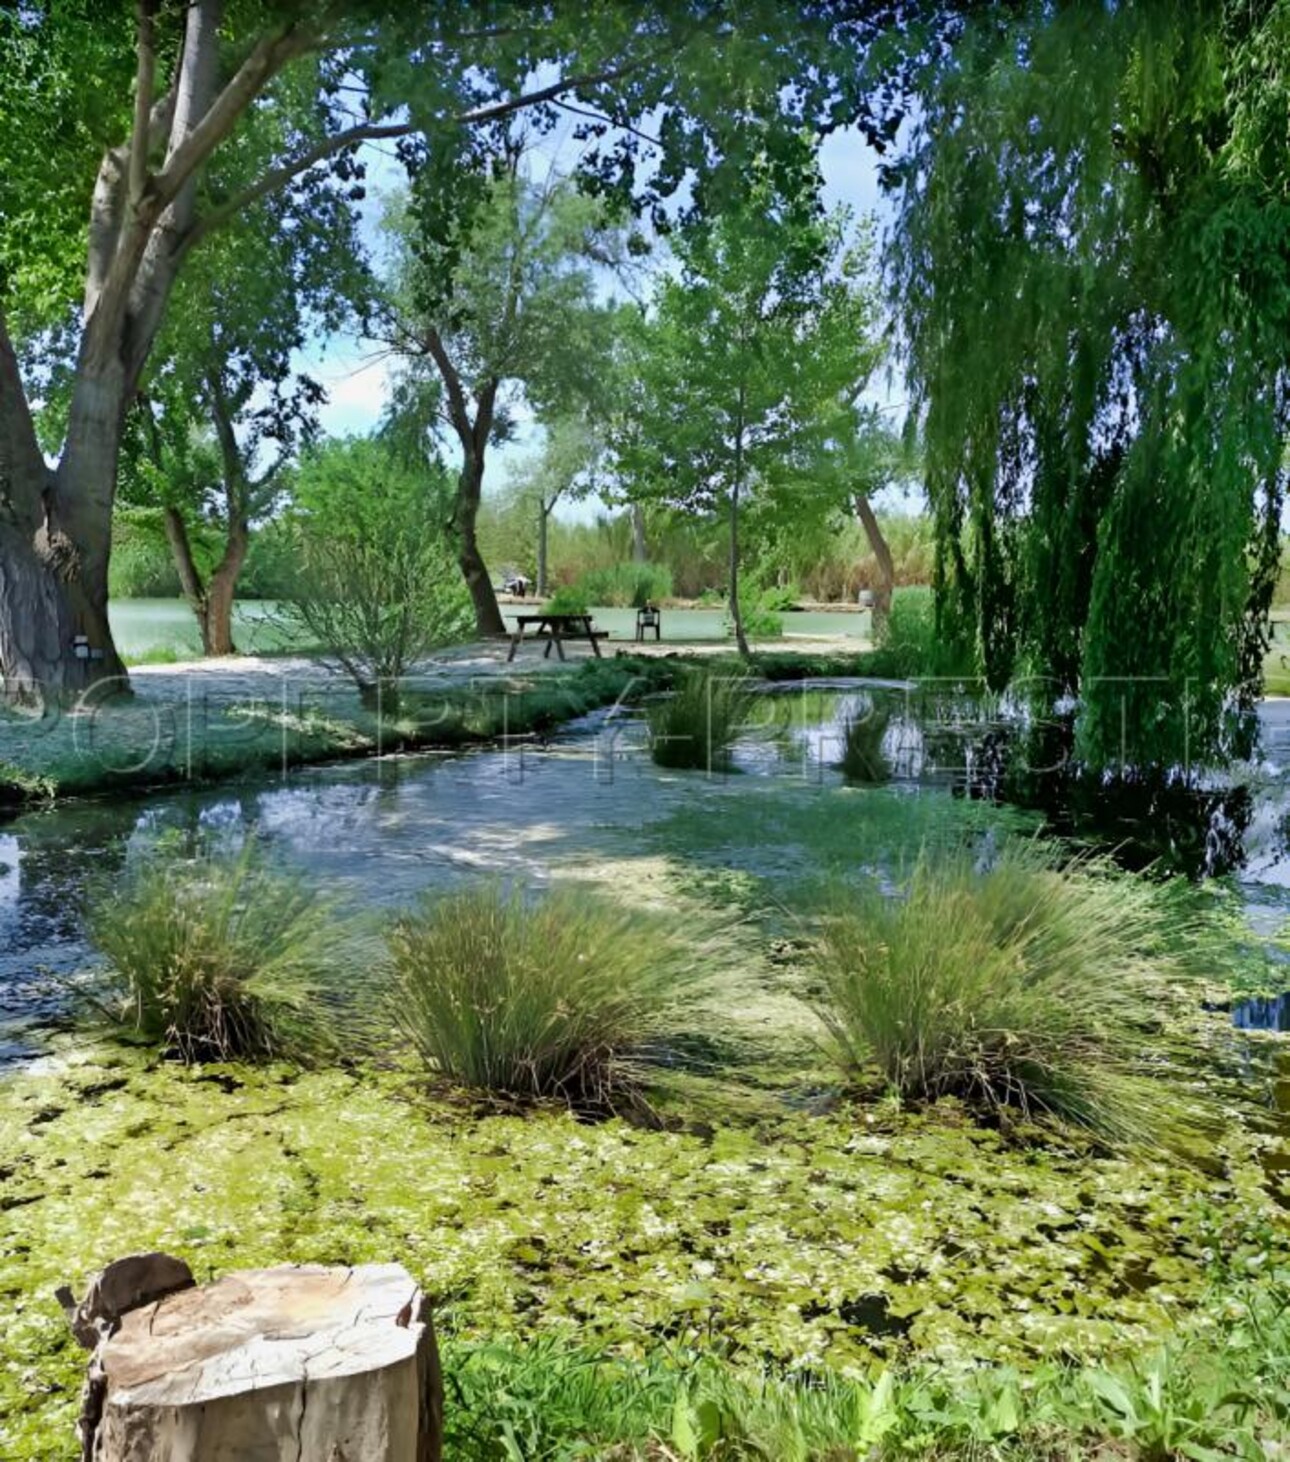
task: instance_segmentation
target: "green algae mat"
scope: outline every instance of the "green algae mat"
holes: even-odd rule
[[[435,1298],[448,1337],[537,1342],[546,1337],[634,1357],[677,1345],[775,1371],[868,1376],[880,1362],[932,1362],[942,1367],[1115,1359],[1222,1323],[1233,1286],[1287,1265],[1290,1239],[1258,1149],[1267,1141],[1235,1127],[1202,1168],[1170,1158],[1118,1157],[1048,1138],[1042,1145],[975,1126],[951,1103],[917,1114],[881,1102],[814,1112],[764,1100],[751,1115],[694,1123],[690,1130],[578,1121],[564,1113],[505,1114],[452,1095],[433,1097],[404,1070],[186,1069],[125,1045],[79,1040],[0,1086],[0,1282],[8,1319],[0,1334],[0,1454],[7,1459],[70,1459],[82,1355],[72,1344],[52,1291],[124,1253],[158,1246],[187,1258],[201,1279],[234,1267],[296,1260],[343,1264],[394,1258],[405,1262]]]

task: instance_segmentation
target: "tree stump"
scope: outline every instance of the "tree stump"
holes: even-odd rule
[[[92,1362],[83,1429],[84,1455],[96,1462],[439,1462],[442,1432],[442,1384],[429,1304],[402,1265],[342,1267],[298,1266],[234,1272],[212,1284],[184,1289],[126,1312],[102,1338]]]

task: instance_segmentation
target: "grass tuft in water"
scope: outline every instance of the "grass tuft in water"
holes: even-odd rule
[[[1057,862],[1034,844],[1009,845],[992,866],[981,872],[966,857],[921,857],[895,898],[868,887],[825,921],[816,956],[824,996],[817,1006],[841,1065],[854,1073],[874,1063],[899,1095],[920,1101],[955,1095],[980,1112],[1060,1119],[1119,1141],[1145,1140],[1179,1116],[1164,1084],[1142,1076],[1142,1051],[1168,1054],[1155,1007],[1167,984],[1186,972],[1175,951],[1178,902],[1144,881],[1117,874],[1103,861]]]
[[[650,704],[647,709],[652,757],[656,764],[667,768],[724,771],[729,769],[733,745],[741,727],[748,721],[753,701],[751,678],[740,672],[711,671],[706,668],[690,667],[679,674],[673,694]]]
[[[843,749],[839,765],[847,781],[856,784],[880,784],[890,780],[893,771],[884,745],[891,718],[891,708],[871,698],[863,710],[847,719],[844,729]]]
[[[250,846],[236,857],[206,852],[188,859],[163,847],[116,888],[97,897],[88,920],[89,939],[108,965],[92,998],[112,1019],[150,1042],[161,1044],[185,1062],[313,1056],[329,1043],[319,990],[329,939],[326,916],[314,894],[297,881],[263,866]]]
[[[668,1016],[685,1005],[701,984],[694,971],[704,963],[703,939],[682,941],[655,916],[625,908],[577,888],[560,888],[537,896],[492,884],[435,899],[397,925],[391,937],[398,1020],[429,1068],[452,1082],[521,1100],[557,1099],[580,1111],[616,1110],[631,1104],[641,1091],[644,1064],[669,1027]]]

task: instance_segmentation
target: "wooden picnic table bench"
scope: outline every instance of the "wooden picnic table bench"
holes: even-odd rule
[[[589,614],[535,612],[516,616],[517,632],[512,635],[507,661],[513,660],[518,649],[526,637],[526,627],[535,626],[530,638],[547,640],[543,658],[548,657],[553,644],[560,660],[566,659],[563,646],[566,640],[589,642],[597,658],[601,657],[599,641],[607,637],[609,632],[593,628],[593,616]]]

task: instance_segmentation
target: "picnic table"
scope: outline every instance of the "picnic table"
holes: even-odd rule
[[[526,637],[526,628],[534,626],[531,639],[546,639],[544,658],[549,657],[553,644],[560,660],[566,659],[563,646],[566,640],[589,642],[597,658],[601,656],[599,640],[607,637],[608,631],[593,629],[593,615],[586,613],[559,613],[538,612],[516,616],[517,632],[512,635],[507,661],[513,660],[518,649]]]

